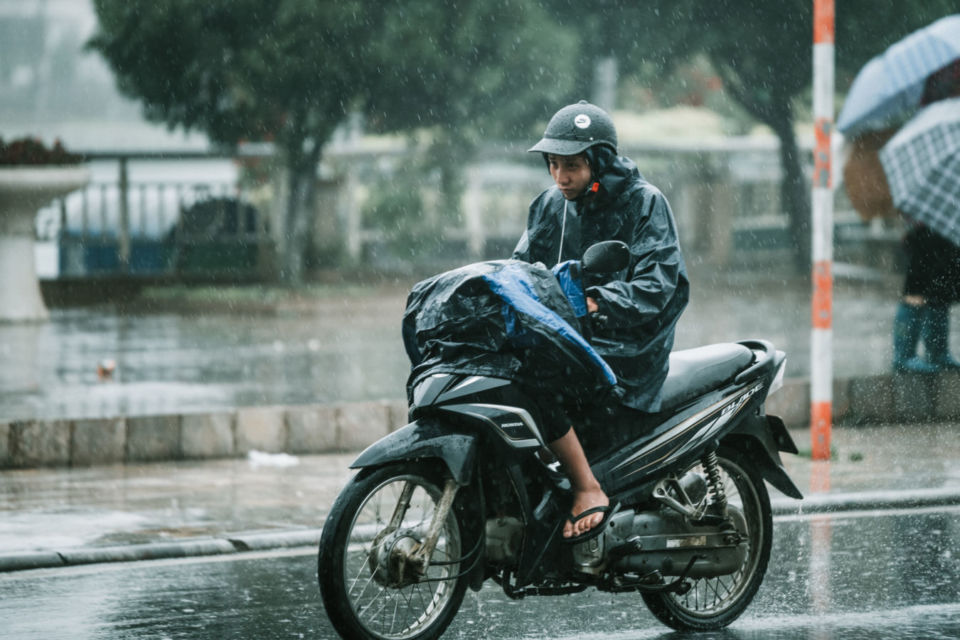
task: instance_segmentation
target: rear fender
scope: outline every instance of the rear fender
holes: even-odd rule
[[[756,463],[764,479],[787,496],[802,500],[803,496],[783,467],[779,452],[797,453],[797,448],[780,417],[759,415],[743,421],[722,440],[726,443],[745,453]]]
[[[434,458],[440,459],[446,466],[452,478],[461,486],[467,486],[471,481],[476,461],[477,439],[475,435],[455,431],[435,420],[417,420],[388,435],[369,446],[355,459],[350,468],[357,469],[382,466],[389,463]]]

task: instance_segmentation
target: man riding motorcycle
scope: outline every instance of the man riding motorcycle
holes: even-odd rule
[[[661,192],[644,179],[631,159],[617,155],[617,133],[609,115],[598,107],[584,101],[561,108],[550,120],[541,140],[528,151],[542,153],[555,185],[542,192],[530,206],[526,230],[514,252],[513,258],[550,267],[568,260],[580,260],[588,247],[603,240],[619,240],[627,244],[631,254],[628,267],[617,274],[605,276],[601,281],[585,282],[592,346],[612,367],[619,381],[614,391],[622,405],[638,411],[655,412],[660,409],[660,390],[667,375],[669,354],[673,346],[675,325],[689,298],[689,283],[670,206]],[[604,516],[612,511],[607,498],[591,470],[569,416],[555,398],[540,395],[537,400],[551,430],[544,436],[567,473],[573,488],[572,513],[564,528],[563,537],[576,540],[604,522]]]
[[[411,289],[401,328],[412,367],[407,383],[409,423],[369,446],[350,466],[357,470],[330,509],[318,547],[317,579],[331,623],[345,637],[378,640],[434,639],[443,633],[461,605],[466,589],[480,590],[489,578],[511,598],[566,595],[592,588],[611,593],[637,592],[657,619],[677,630],[718,630],[738,619],[758,591],[770,558],[773,522],[765,480],[794,499],[802,496],[781,465],[779,451],[797,453],[783,420],[765,413],[766,398],[782,385],[787,356],[764,339],[717,344],[671,353],[675,323],[687,301],[689,287],[671,213],[661,193],[642,179],[631,161],[615,156],[616,135],[605,113],[583,102],[560,111],[534,150],[544,154],[556,184],[533,203],[528,228],[513,259],[472,263],[425,279]],[[566,476],[546,457],[549,444],[566,467]]]

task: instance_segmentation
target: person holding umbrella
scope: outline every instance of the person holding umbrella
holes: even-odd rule
[[[902,297],[894,318],[893,363],[894,371],[924,373],[960,368],[960,364],[949,353],[949,306],[960,299],[960,122],[960,100],[952,99],[960,93],[960,14],[941,19],[903,38],[866,64],[856,76],[838,120],[838,128],[851,142],[851,152],[843,175],[850,200],[864,218],[901,213],[906,217],[909,229],[903,241],[909,262]],[[898,131],[897,125],[918,109],[922,110]],[[917,357],[917,347],[922,340],[926,358]]]
[[[960,60],[929,76],[924,92],[923,105],[929,105],[903,127],[881,150],[879,156],[889,183],[893,204],[908,217],[909,230],[904,241],[908,263],[902,299],[895,315],[893,367],[898,371],[931,373],[946,369],[960,369],[960,364],[949,352],[949,307],[960,300]],[[917,357],[917,345],[922,341],[926,358]]]

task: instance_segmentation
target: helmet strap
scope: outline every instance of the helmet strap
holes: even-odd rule
[[[563,246],[565,233],[565,229],[567,217],[567,213],[568,201],[564,198],[564,207],[561,228],[558,257],[557,260],[557,264],[560,264],[562,260]]]

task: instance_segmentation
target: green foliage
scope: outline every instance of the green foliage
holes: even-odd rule
[[[143,101],[148,116],[171,125],[204,130],[216,141],[230,145],[242,140],[274,139],[293,152],[308,139],[322,145],[348,110],[358,107],[367,112],[370,125],[381,132],[436,126],[460,130],[459,136],[477,139],[525,134],[533,121],[546,119],[561,101],[572,99],[570,73],[578,51],[577,36],[557,25],[534,0],[467,1],[454,3],[413,0],[335,0],[141,0],[94,0],[101,27],[89,45],[103,54],[114,69],[122,91]]]
[[[242,140],[275,140],[295,158],[306,144],[323,144],[341,120],[355,93],[354,80],[363,69],[363,42],[377,15],[361,1],[316,2],[311,0],[206,0],[200,4],[191,0],[94,0],[101,27],[89,45],[102,53],[114,70],[121,90],[143,101],[147,116],[174,126],[203,130],[216,142],[232,145]]]
[[[357,79],[373,74],[366,43],[379,32],[381,14],[374,0],[206,0],[200,4],[191,0],[93,0],[100,26],[89,45],[100,52],[114,69],[120,89],[143,102],[147,117],[175,126],[205,131],[213,141],[230,146],[244,140],[275,140],[287,175],[286,203],[278,232],[279,277],[293,284],[302,280],[309,244],[317,171],[322,149],[348,111],[355,105],[360,91]]]
[[[380,4],[385,26],[383,36],[372,43],[371,53],[379,60],[380,73],[365,80],[365,103],[372,127],[391,131],[435,126],[449,131],[456,130],[456,136],[465,142],[493,139],[527,138],[533,123],[546,120],[559,106],[574,99],[572,79],[579,43],[575,34],[559,25],[533,0],[461,0],[457,2],[425,2],[421,0],[389,0]]]
[[[430,170],[421,162],[415,161],[403,165],[378,177],[371,187],[371,192],[362,209],[364,227],[381,230],[386,250],[395,257],[406,259],[430,249],[442,241],[442,231],[446,225],[438,218],[442,215],[429,207],[424,192],[425,176]]]
[[[836,24],[835,59],[838,90],[846,91],[856,74],[869,59],[881,53],[889,46],[910,33],[929,24],[942,17],[960,12],[960,2],[956,0],[924,0],[920,2],[906,3],[896,0],[837,0],[836,13]]]
[[[813,456],[812,448],[800,447],[797,456],[801,458],[812,460]],[[837,449],[834,446],[830,446],[829,461],[838,460],[839,458]]]
[[[647,0],[641,3],[630,0],[547,0],[551,11],[561,23],[576,27],[586,44],[582,58],[590,63],[609,52],[619,58],[621,76],[639,76],[648,81],[660,78],[700,55],[707,56],[729,90],[761,121],[790,113],[787,103],[811,86],[813,0]],[[960,12],[958,0],[930,0],[906,4],[898,0],[836,0],[836,66],[839,91],[844,92],[860,67],[895,41],[941,17]]]
[[[349,111],[362,111],[375,132],[427,130],[435,145],[432,160],[447,200],[440,209],[454,209],[459,201],[459,172],[481,140],[534,140],[540,127],[559,106],[590,95],[596,60],[613,55],[618,59],[621,78],[657,79],[692,61],[708,61],[729,96],[749,114],[772,127],[781,138],[785,171],[784,209],[791,212],[798,247],[806,243],[807,193],[793,132],[797,100],[810,88],[812,68],[812,0],[459,0],[448,2],[411,0],[93,0],[100,26],[90,43],[114,68],[121,91],[140,100],[151,119],[206,132],[216,142],[230,146],[242,140],[275,140],[290,176],[290,202],[280,236],[290,239],[292,255],[302,255],[309,232],[308,212],[320,150]],[[957,0],[930,0],[907,4],[893,0],[837,0],[836,76],[842,89],[865,62],[895,40],[941,16],[960,10]],[[408,203],[377,215],[415,216],[415,205]]]
[[[103,55],[115,72],[120,90],[142,101],[147,117],[175,126],[203,130],[216,142],[231,146],[243,140],[273,140],[279,145],[289,176],[290,201],[279,234],[290,245],[281,249],[285,273],[298,274],[306,249],[314,178],[322,147],[349,111],[362,111],[376,131],[406,131],[429,128],[438,145],[434,158],[442,173],[441,185],[453,207],[459,200],[459,172],[479,140],[518,136],[529,139],[534,121],[545,121],[558,105],[571,100],[569,73],[579,48],[576,35],[556,25],[535,0],[459,0],[455,3],[416,0],[195,0],[93,0],[101,25],[89,44]]]
[[[665,75],[697,56],[705,56],[722,80],[724,89],[749,115],[771,127],[780,139],[784,179],[781,191],[781,208],[789,214],[797,267],[802,271],[808,270],[809,242],[809,186],[803,174],[799,150],[794,131],[797,100],[808,91],[812,81],[813,0],[650,0],[640,3],[623,0],[549,0],[555,11],[573,21],[579,15],[592,17],[581,22],[587,41],[601,42],[620,59],[622,75]],[[836,75],[844,89],[867,60],[913,30],[960,9],[957,0],[934,0],[907,4],[893,0],[840,0],[836,1]]]
[[[421,0],[388,0],[380,5],[385,17],[383,35],[371,41],[371,54],[378,62],[378,72],[362,80],[365,88],[363,103],[370,127],[381,132],[428,130],[432,144],[425,167],[439,171],[440,210],[452,216],[458,213],[463,188],[462,169],[471,159],[480,142],[494,140],[530,142],[538,137],[545,122],[558,107],[583,97],[572,92],[580,41],[574,32],[557,24],[535,0],[460,0],[456,2],[425,2]],[[411,242],[423,237],[417,232],[410,237]]]

